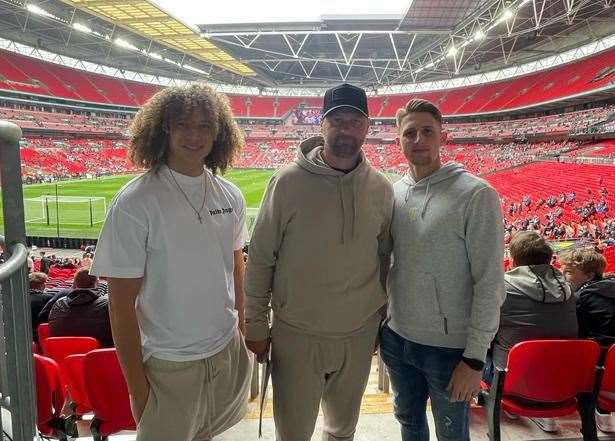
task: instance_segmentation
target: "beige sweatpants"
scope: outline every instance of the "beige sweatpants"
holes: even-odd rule
[[[237,331],[231,342],[220,352],[208,358],[194,361],[182,362],[167,361],[151,357],[145,362],[146,376],[150,385],[150,391],[144,411],[137,427],[137,441],[197,441],[208,440],[236,424],[246,414],[252,362],[241,334]]]
[[[378,332],[379,320],[373,320],[357,335],[344,338],[326,338],[303,334],[279,323],[274,325],[271,333],[272,341],[272,376],[274,417],[277,441],[309,441],[313,433],[321,401],[324,418],[323,441],[349,441],[353,440],[360,409],[361,400],[366,387],[371,365],[372,356]]]

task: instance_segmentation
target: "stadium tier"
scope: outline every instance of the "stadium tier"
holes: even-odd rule
[[[466,123],[444,123],[450,140],[467,140],[480,138],[498,140],[513,138],[524,138],[530,135],[568,135],[573,131],[588,130],[608,120],[615,109],[613,105],[603,107],[532,118],[522,118],[513,120]],[[48,112],[0,107],[0,118],[13,122],[30,133],[39,132],[75,133],[82,136],[93,135],[114,135],[125,137],[132,117],[128,115],[106,117],[58,112]],[[319,129],[318,124],[300,124],[292,114],[283,124],[251,124],[240,119],[240,124],[248,139],[302,139],[309,135],[318,133]],[[392,139],[396,137],[396,128],[392,125],[373,125],[370,130],[369,138]]]
[[[412,97],[425,98],[437,104],[445,115],[471,114],[527,107],[597,90],[609,85],[613,79],[613,66],[615,62],[615,50],[611,49],[581,60],[550,69],[507,80],[454,89],[412,94]],[[158,90],[158,86],[119,79],[69,68],[6,51],[0,49],[0,90],[55,97],[79,101],[137,107],[142,104]],[[274,97],[233,95],[230,100],[234,114],[239,117],[283,117],[299,105],[320,107],[321,98]],[[395,111],[409,100],[410,94],[370,97],[369,106],[373,117],[394,118]]]

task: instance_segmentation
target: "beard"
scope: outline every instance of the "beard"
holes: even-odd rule
[[[346,158],[355,156],[361,148],[362,145],[357,139],[350,136],[341,135],[334,138],[332,143],[330,144],[331,150],[335,156],[342,158]]]

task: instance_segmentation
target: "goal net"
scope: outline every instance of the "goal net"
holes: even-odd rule
[[[84,225],[92,226],[103,222],[106,214],[106,201],[105,197],[71,196],[42,195],[34,198],[24,198],[24,206],[25,222],[52,225],[58,224],[58,218],[60,224]]]

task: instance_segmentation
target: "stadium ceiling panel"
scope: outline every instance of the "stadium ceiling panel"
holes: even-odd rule
[[[408,10],[401,20],[379,16],[322,17],[320,21],[305,23],[201,24],[202,35],[218,44],[241,61],[253,67],[260,75],[279,87],[306,86],[320,87],[346,81],[377,89],[403,84],[448,79],[530,62],[615,34],[614,2],[610,0],[409,0]]]
[[[256,73],[247,65],[236,60],[233,56],[201,36],[194,29],[175,18],[151,2],[144,0],[62,0],[66,3],[82,11],[98,16],[132,32],[194,57],[242,76],[252,76]]]
[[[449,31],[453,31],[458,23],[467,17],[468,13],[476,10],[484,0],[414,0],[411,4],[405,16],[400,23],[400,28],[410,30],[421,29],[441,29]]]

